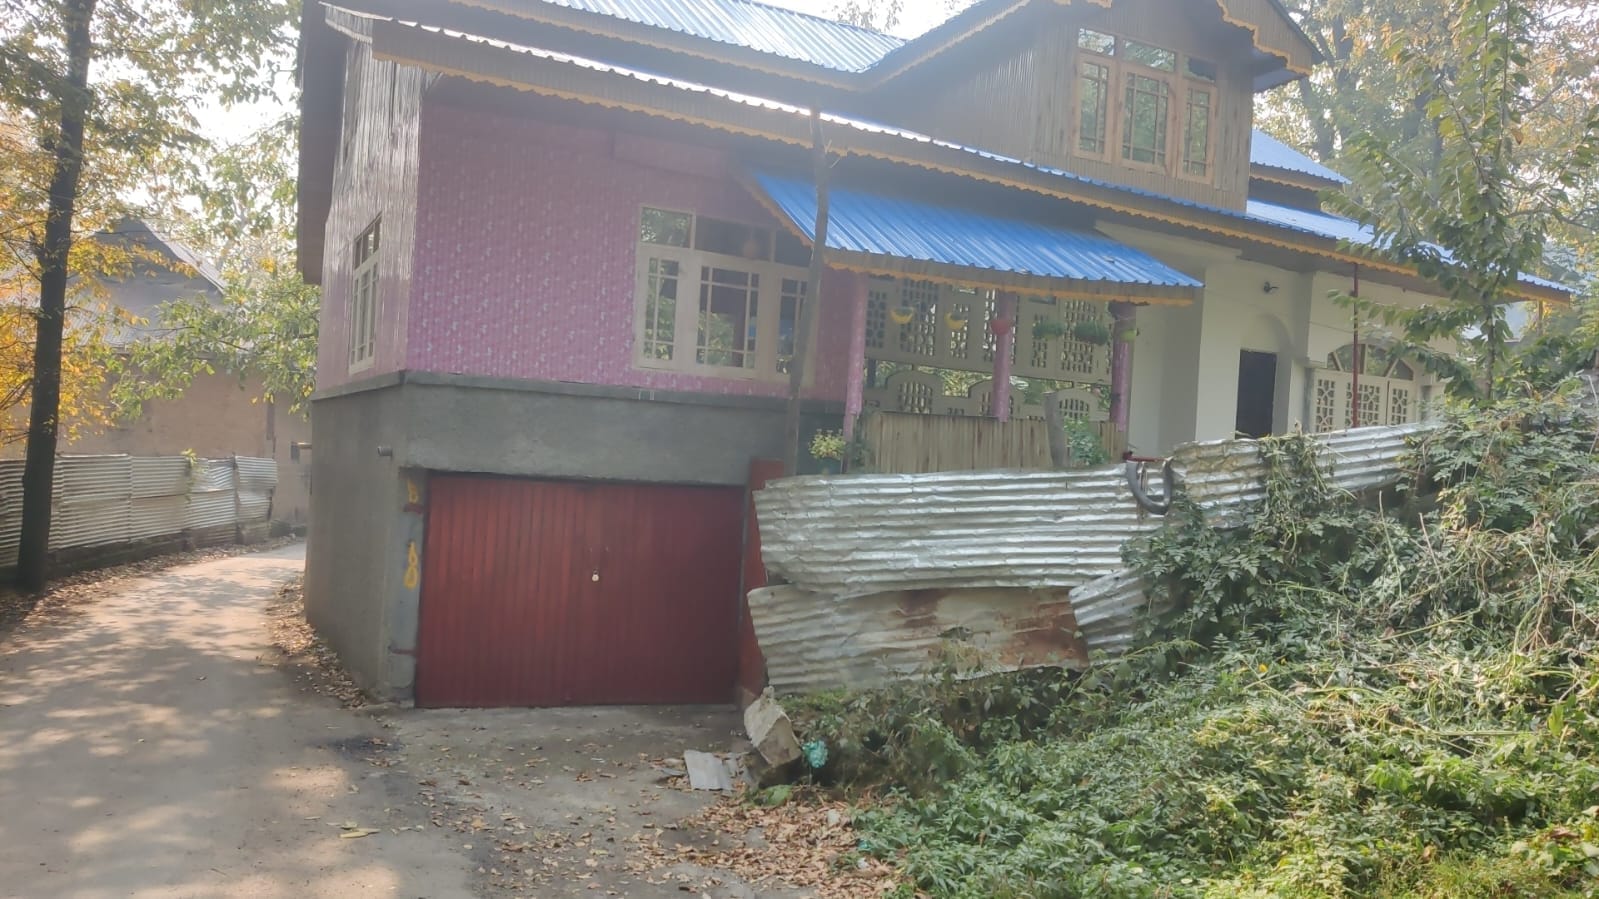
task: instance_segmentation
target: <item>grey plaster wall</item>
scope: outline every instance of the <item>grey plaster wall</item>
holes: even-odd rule
[[[378,695],[392,698],[394,686],[388,672],[388,626],[384,604],[404,570],[403,543],[404,512],[395,500],[404,492],[401,473],[391,457],[379,456],[377,446],[392,446],[403,427],[401,398],[397,390],[381,390],[316,401],[311,410],[316,443],[311,458],[314,489],[311,497],[305,592],[306,611],[311,624],[324,636],[360,685]]]
[[[726,485],[745,484],[752,458],[781,458],[784,404],[769,399],[671,396],[643,391],[580,387],[576,385],[543,385],[536,391],[497,382],[413,377],[404,387],[408,419],[415,424],[406,440],[401,462],[415,468],[529,476]],[[837,418],[818,412],[807,417],[812,428],[821,420],[836,428]]]
[[[385,698],[411,699],[420,604],[420,574],[409,563],[424,552],[426,474],[432,471],[690,484],[743,485],[752,459],[781,456],[784,405],[768,399],[706,397],[591,386],[510,381],[406,372],[384,376],[326,393],[313,402],[313,491],[307,565],[306,604],[311,623],[324,634],[362,686]],[[823,405],[807,409],[805,428],[837,427],[839,412]]]

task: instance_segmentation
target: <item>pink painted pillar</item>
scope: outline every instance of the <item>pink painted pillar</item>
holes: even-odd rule
[[[1134,305],[1129,302],[1117,301],[1110,304],[1112,320],[1111,367],[1111,406],[1110,415],[1113,426],[1118,433],[1125,434],[1129,427],[1129,396],[1131,376],[1131,334],[1136,326]]]
[[[1016,295],[1008,292],[999,292],[997,296],[995,319],[989,325],[995,337],[991,407],[991,416],[999,422],[1008,421],[1010,410],[1010,396],[1016,310]]]
[[[835,272],[835,282],[838,286],[838,294],[848,299],[850,314],[850,340],[848,353],[844,420],[841,434],[846,442],[853,441],[857,422],[862,411],[865,367],[865,336],[869,287],[869,276],[858,272]]]

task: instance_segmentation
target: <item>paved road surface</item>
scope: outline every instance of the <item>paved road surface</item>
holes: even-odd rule
[[[39,897],[444,897],[471,896],[468,861],[429,831],[390,831],[421,822],[408,799],[416,788],[359,760],[361,740],[383,733],[374,721],[299,690],[272,662],[264,613],[269,595],[303,565],[303,545],[276,551],[195,564],[128,582],[104,598],[24,627],[0,643],[0,897]],[[339,821],[386,829],[362,839],[340,839]]]

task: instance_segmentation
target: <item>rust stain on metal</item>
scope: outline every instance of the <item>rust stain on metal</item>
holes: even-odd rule
[[[981,669],[993,671],[1046,666],[1083,667],[1088,661],[1088,649],[1079,636],[1066,590],[965,589],[898,591],[842,600],[786,585],[751,590],[749,602],[773,687],[781,694],[840,688],[869,688],[899,677],[913,677],[926,672],[950,648],[973,651]]]
[[[765,567],[790,583],[749,594],[750,610],[775,688],[782,692],[869,687],[925,669],[944,641],[968,642],[1000,669],[1045,665],[1086,665],[1091,658],[1125,651],[1133,642],[1147,599],[1143,586],[1122,560],[1124,545],[1159,528],[1162,518],[1141,511],[1120,467],[1076,472],[968,471],[926,474],[791,478],[775,482],[755,495]],[[1177,487],[1204,509],[1210,523],[1225,528],[1265,495],[1266,466],[1255,440],[1226,440],[1180,446],[1171,457]],[[1361,428],[1315,436],[1317,455],[1331,484],[1356,494],[1389,487],[1400,478],[1400,456],[1430,424]]]

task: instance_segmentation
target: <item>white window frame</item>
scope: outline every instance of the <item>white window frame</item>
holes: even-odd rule
[[[377,323],[380,316],[379,263],[382,248],[381,229],[381,215],[369,224],[351,244],[352,271],[347,309],[348,353],[348,371],[352,373],[371,368],[375,361]],[[370,238],[371,246],[366,245]]]
[[[700,220],[698,213],[665,205],[640,203],[634,219],[636,258],[633,363],[639,369],[679,372],[733,380],[751,380],[786,383],[789,377],[779,359],[782,281],[797,280],[808,296],[808,268],[694,249]],[[758,275],[754,365],[750,368],[697,362],[702,268],[722,268]],[[661,359],[645,352],[649,306],[649,264],[651,259],[675,261],[679,267],[679,284],[673,324],[673,359]],[[692,217],[687,248],[644,242],[636,233],[646,208]],[[775,253],[776,231],[771,225],[734,222],[772,232]],[[810,346],[815,347],[816,324],[813,320]],[[807,371],[806,382],[811,383],[813,368]]]

